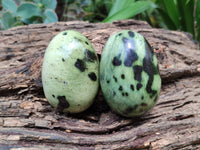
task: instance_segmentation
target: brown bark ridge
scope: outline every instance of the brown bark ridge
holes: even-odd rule
[[[200,53],[197,42],[193,41],[190,34],[182,32],[151,28],[145,21],[126,20],[122,21],[117,21],[111,24],[80,22],[62,22],[44,25],[43,24],[23,26],[14,28],[0,32],[0,126],[0,150],[36,150],[53,150],[84,149],[88,150],[99,149],[115,149],[124,150],[135,149],[140,150],[149,149],[153,150],[190,149],[200,149]],[[153,48],[158,58],[160,71],[162,79],[162,88],[159,100],[154,108],[146,114],[138,118],[134,118],[130,119],[121,117],[112,112],[105,102],[100,91],[94,103],[87,111],[75,115],[65,114],[59,114],[50,105],[44,97],[41,80],[41,67],[45,50],[52,37],[64,30],[77,30],[87,37],[92,43],[96,51],[100,55],[106,41],[111,34],[123,29],[128,29],[136,31],[144,35]]]

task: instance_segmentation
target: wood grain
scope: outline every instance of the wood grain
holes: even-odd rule
[[[199,45],[193,40],[190,34],[182,32],[151,28],[145,21],[125,20],[123,21],[117,21],[111,24],[79,22],[60,22],[46,25],[42,24],[23,26],[14,28],[4,31],[0,31],[0,133],[0,149],[22,150],[55,150],[59,149],[63,150],[74,149],[92,149],[136,149],[141,150],[145,149],[160,150],[182,149],[186,150],[191,149],[200,149],[200,52],[198,49]],[[112,112],[106,104],[100,90],[93,106],[83,113],[73,115],[67,114],[59,114],[50,105],[44,96],[42,87],[41,76],[41,70],[44,52],[49,42],[55,35],[64,30],[76,30],[82,33],[90,40],[99,56],[99,58],[106,41],[111,34],[123,29],[128,29],[136,31],[142,34],[149,41],[157,56],[159,63],[160,72],[162,79],[162,88],[159,100],[156,106],[149,112],[141,117],[130,119],[121,117]]]

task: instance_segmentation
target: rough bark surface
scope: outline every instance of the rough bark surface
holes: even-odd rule
[[[136,149],[140,150],[145,149],[159,150],[178,149],[200,149],[200,54],[197,43],[191,39],[191,35],[186,33],[152,28],[145,22],[129,20],[119,21],[110,24],[105,24],[99,23],[95,24],[84,22],[62,22],[45,25],[44,24],[23,26],[14,28],[0,32],[0,134],[0,149],[5,150],[9,149],[14,150],[46,150],[89,149]],[[45,50],[52,37],[64,30],[70,29],[77,30],[86,36],[92,43],[96,51],[100,55],[106,41],[110,35],[120,30],[126,29],[130,29],[138,32],[145,36],[153,48],[157,56],[159,63],[160,72],[162,79],[162,88],[159,101],[155,107],[149,112],[141,117],[130,119],[121,117],[113,113],[106,104],[100,91],[91,108],[84,112],[76,115],[64,114],[59,114],[50,105],[44,97],[41,80],[41,67]]]

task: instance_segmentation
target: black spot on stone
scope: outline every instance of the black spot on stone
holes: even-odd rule
[[[115,90],[114,92],[113,90],[113,96],[117,95],[116,94]]]
[[[132,107],[128,107],[124,112],[125,114],[129,114],[129,113],[133,112],[133,108]]]
[[[82,72],[84,72],[86,68],[85,63],[83,60],[79,59],[77,59],[77,60],[74,65],[76,66],[74,67],[76,67]]]
[[[121,61],[118,57],[114,57],[112,63],[114,66],[120,66],[122,62]]]
[[[142,96],[141,98],[143,101],[144,97],[144,96]]]
[[[124,92],[123,94],[122,92],[122,96],[125,96]]]
[[[157,93],[157,91],[153,90],[152,90],[150,94],[150,98],[153,98]]]
[[[53,93],[52,97],[55,98],[55,95]]]
[[[134,79],[140,82],[141,82],[142,76],[142,69],[144,69],[140,66],[136,65],[137,66],[133,66],[134,75]]]
[[[138,58],[137,54],[135,53],[133,49],[130,49],[128,53],[127,51],[127,53],[124,63],[125,66],[130,67],[132,66],[133,62],[137,60]]]
[[[137,90],[141,90],[139,89],[142,88],[142,84],[140,83],[138,83],[137,86]]]
[[[137,60],[138,58],[137,54],[135,52],[135,41],[132,39],[130,39],[123,37],[122,41],[123,41],[124,46],[126,55],[124,63],[125,66],[130,67],[132,66],[133,62]]]
[[[125,95],[128,96],[129,95],[126,91]]]
[[[110,82],[108,79],[107,81],[108,85]]]
[[[122,34],[123,33],[119,33],[118,36],[121,36]]]
[[[84,42],[88,45],[90,44],[86,41]]]
[[[123,90],[122,86],[120,85],[118,90],[121,91]]]
[[[67,101],[65,96],[57,96],[57,98],[59,102],[57,108],[58,111],[61,112],[64,110],[64,109],[69,107],[69,103]]]
[[[66,81],[63,81],[63,84],[66,84]]]
[[[113,77],[115,81],[116,83],[117,81],[117,79],[114,75]]]
[[[134,90],[134,85],[132,84],[131,83],[130,87],[133,92]]]
[[[128,31],[129,36],[132,38],[134,37],[134,32],[130,31]]]
[[[141,103],[142,108],[143,107],[147,107],[148,105],[145,103]]]
[[[62,59],[63,63],[65,60],[63,57]]]
[[[89,78],[93,81],[96,81],[97,79],[97,77],[95,73],[94,72],[90,72],[92,73],[88,74]]]
[[[122,79],[125,79],[125,75],[123,73],[121,76]]]
[[[67,35],[67,32],[64,32],[63,35]]]
[[[86,49],[84,52],[85,56],[86,56],[86,60],[92,62],[96,60],[97,60],[97,58],[94,52],[89,51],[91,50]]]
[[[145,56],[143,60],[143,70],[147,73],[149,77],[146,87],[146,91],[149,93],[151,93],[152,98],[157,92],[154,90],[152,90],[152,86],[154,77],[155,74],[159,74],[159,72],[158,67],[153,64],[153,57],[154,55],[153,50],[147,40],[145,38]]]

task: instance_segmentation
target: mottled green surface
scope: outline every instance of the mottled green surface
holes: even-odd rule
[[[143,36],[138,33],[128,30],[124,30],[126,31],[121,31],[111,36],[107,42],[104,48],[101,56],[100,69],[100,82],[103,94],[109,106],[116,112],[122,115],[127,117],[138,116],[143,114],[152,108],[155,104],[159,96],[161,85],[161,80],[160,76],[156,57],[154,54],[152,49],[148,43]]]
[[[42,73],[42,80],[44,92],[46,97],[52,106],[56,107],[58,111],[62,111],[66,112],[75,113],[81,112],[87,109],[93,102],[93,100],[96,95],[98,91],[99,83],[99,63],[96,52],[87,38],[78,32],[70,30],[66,31],[63,31],[53,38],[46,50],[43,62]]]

